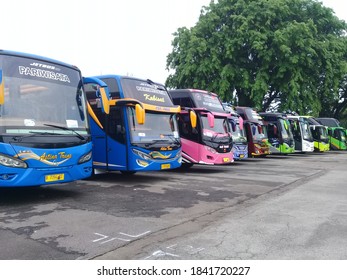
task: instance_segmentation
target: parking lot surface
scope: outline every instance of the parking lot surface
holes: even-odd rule
[[[206,166],[196,165],[189,169],[142,173],[126,176],[116,172],[98,175],[91,179],[65,184],[34,188],[0,189],[0,259],[229,259],[347,259],[347,234],[347,152],[330,151],[325,153],[297,154],[282,156],[271,155],[265,158],[252,158],[225,166]]]

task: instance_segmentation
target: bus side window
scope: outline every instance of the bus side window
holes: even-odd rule
[[[185,116],[179,115],[178,118],[179,131],[181,136],[186,139],[196,141],[198,140],[198,134],[195,128],[194,130],[191,125],[189,115],[183,115]]]
[[[339,131],[340,130],[334,130],[334,134],[333,137],[337,139],[341,139],[341,137]]]

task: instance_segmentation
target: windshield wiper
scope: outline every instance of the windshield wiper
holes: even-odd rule
[[[29,131],[30,135],[29,135],[16,136],[12,137],[12,140],[19,142],[23,139],[26,138],[32,137],[40,135],[40,136],[43,135],[63,135],[61,134],[51,132],[47,132],[33,131]]]
[[[80,134],[76,131],[72,129],[67,127],[61,126],[50,124],[43,124],[46,126],[60,129],[73,132],[79,139],[84,140],[86,139]]]
[[[144,145],[148,148],[151,147],[156,144],[160,143],[164,143],[170,141],[166,139],[155,139],[157,140],[152,140],[151,143],[147,143]]]
[[[147,83],[151,85],[155,85],[157,88],[157,90],[166,91],[166,88],[164,86],[154,83],[152,80],[148,79],[147,78]]]
[[[168,137],[176,144],[180,144],[180,141],[175,137],[171,134],[161,134]]]
[[[215,136],[214,134],[211,138],[211,142],[212,140],[214,142],[217,138],[218,135],[223,135],[226,133],[215,132]],[[220,144],[224,142],[222,142],[218,141],[220,142],[216,142]],[[224,136],[223,138],[226,137],[228,136]]]

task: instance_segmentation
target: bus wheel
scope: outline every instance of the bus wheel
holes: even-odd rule
[[[136,171],[120,171],[123,175],[128,176],[132,175],[136,173]]]

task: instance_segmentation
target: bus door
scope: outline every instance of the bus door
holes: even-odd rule
[[[106,125],[105,126],[106,135],[105,140],[106,140],[104,148],[106,152],[106,162],[108,170],[117,170],[124,171],[129,169],[128,162],[128,157],[127,138],[127,130],[125,126],[126,119],[124,114],[127,107],[120,106],[110,107],[110,112],[108,116]]]
[[[281,149],[283,141],[281,133],[278,128],[277,123],[269,122],[268,122],[266,127],[267,131],[268,138],[270,145],[271,143],[270,148],[271,153],[282,153],[282,151]]]
[[[192,127],[189,115],[188,113],[181,113],[178,117],[178,122],[180,135],[181,137],[182,147],[183,159],[184,163],[198,163],[200,158],[200,151],[198,143],[200,143],[199,130],[199,122],[197,122],[197,127],[195,128]]]
[[[102,98],[98,93],[95,85],[89,83],[85,83],[87,99],[90,106],[89,113],[93,146],[93,169],[102,169],[107,171],[118,170],[125,170],[127,167],[125,142],[126,136],[125,132],[123,112],[124,108],[123,106],[112,106],[108,108],[108,114],[102,107]]]
[[[298,120],[293,120],[295,119],[291,120],[290,121],[291,127],[294,139],[295,145],[295,150],[298,151],[302,151],[302,135],[300,125]]]
[[[252,123],[246,120],[244,125],[246,133],[248,145],[248,156],[250,156],[251,157],[254,153],[255,155],[255,144],[256,144],[254,139],[253,134],[254,129],[252,129],[255,125]]]

